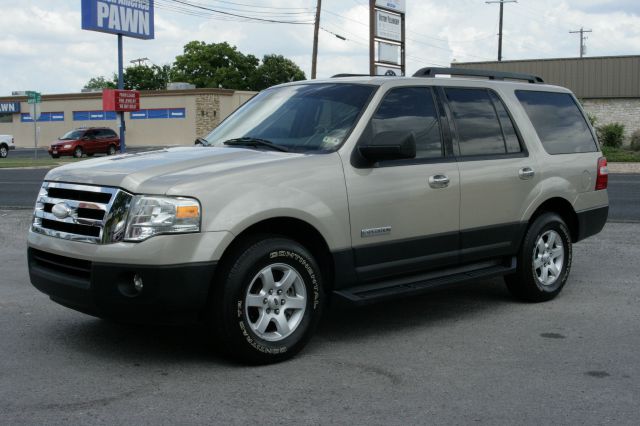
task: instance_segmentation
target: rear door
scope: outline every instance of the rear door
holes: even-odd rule
[[[415,273],[456,263],[458,258],[458,247],[460,184],[458,170],[452,151],[443,111],[431,87],[393,87],[385,95],[359,142],[364,144],[379,132],[394,131],[412,131],[418,148],[416,159],[384,161],[364,166],[349,158],[343,158],[349,202],[352,244],[359,282],[369,282],[403,274]],[[353,154],[357,155],[357,146]]]
[[[527,207],[534,201],[539,191],[539,168],[533,156],[529,155],[514,121],[497,92],[486,88],[441,88],[453,124],[454,148],[458,161],[461,188],[460,209],[460,229],[461,259],[463,263],[512,254],[516,252],[526,226],[521,220]]]

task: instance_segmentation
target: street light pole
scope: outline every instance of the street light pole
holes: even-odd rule
[[[118,89],[123,91],[124,87],[123,64],[123,35],[118,33]],[[125,153],[126,151],[125,135],[126,131],[125,118],[124,111],[118,111],[119,119],[120,148],[120,153]]]

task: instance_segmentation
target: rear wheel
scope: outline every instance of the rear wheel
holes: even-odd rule
[[[82,148],[78,146],[79,147],[76,147],[73,153],[73,156],[76,158],[81,158],[83,154],[83,152]]]
[[[534,220],[527,231],[518,255],[518,265],[516,273],[505,277],[506,284],[511,293],[523,300],[531,302],[539,302],[551,300],[559,294],[565,284],[569,274],[572,260],[572,247],[570,235],[567,227],[562,218],[554,213],[543,213]]]
[[[320,318],[324,300],[320,270],[313,256],[302,246],[296,242],[285,238],[264,236],[247,244],[237,252],[237,256],[221,272],[223,281],[220,287],[211,291],[211,317],[225,348],[233,358],[253,364],[265,364],[283,361],[293,356],[303,348],[311,337]]]
[[[107,155],[115,155],[116,153],[116,147],[113,145],[108,146]]]

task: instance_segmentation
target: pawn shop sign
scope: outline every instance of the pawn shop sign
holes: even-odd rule
[[[138,111],[140,108],[140,91],[130,90],[103,89],[103,110],[108,111]]]

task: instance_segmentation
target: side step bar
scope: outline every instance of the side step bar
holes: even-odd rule
[[[362,285],[334,291],[334,296],[351,305],[361,306],[389,299],[409,296],[427,292],[436,289],[477,279],[505,275],[516,271],[516,256],[504,261],[485,262],[431,273],[385,281],[372,284]]]

